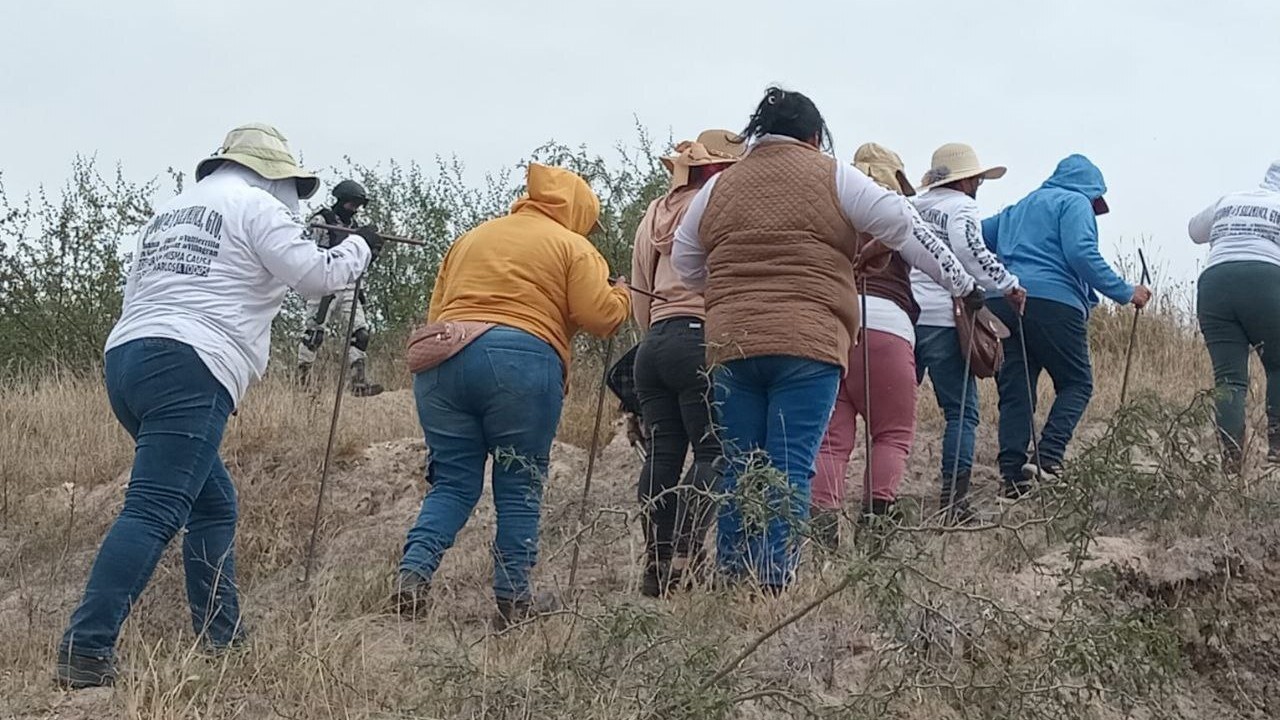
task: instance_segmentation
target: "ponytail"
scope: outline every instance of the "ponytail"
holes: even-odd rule
[[[737,140],[741,142],[768,134],[781,135],[808,143],[816,137],[820,149],[831,153],[833,147],[832,136],[823,118],[813,102],[802,93],[784,90],[776,86],[770,86]]]

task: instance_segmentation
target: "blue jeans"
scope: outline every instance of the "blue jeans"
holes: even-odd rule
[[[1055,398],[1041,433],[1038,448],[1042,467],[1054,467],[1062,462],[1068,444],[1092,396],[1093,382],[1088,343],[1086,318],[1080,310],[1068,304],[1037,298],[1028,298],[1022,322],[1027,356],[1024,362],[1017,318],[1004,298],[989,299],[990,310],[1010,329],[1011,335],[1004,342],[1004,360],[997,377],[999,396],[999,463],[1001,474],[1007,486],[1024,484],[1021,468],[1028,460],[1027,450],[1031,442],[1034,407],[1034,397],[1029,397],[1027,374],[1029,369],[1031,389],[1034,394],[1042,370],[1047,371],[1054,385]]]
[[[113,413],[136,442],[134,463],[120,514],[103,541],[91,571],[84,597],[73,615],[60,647],[78,654],[104,658],[112,656],[123,621],[149,581],[166,546],[184,526],[183,557],[188,598],[195,632],[216,648],[232,643],[241,633],[233,547],[237,515],[236,490],[217,452],[234,401],[190,346],[175,340],[145,337],[112,349],[105,357],[106,388]]]
[[[530,574],[538,555],[540,508],[551,448],[563,404],[563,365],[552,346],[524,331],[498,326],[481,335],[457,355],[437,367],[415,375],[414,388],[418,413],[432,457],[433,479],[414,527],[408,533],[400,570],[415,573],[429,581],[477,503],[482,493],[486,458],[493,455],[492,483],[498,530],[494,547],[494,593],[497,598],[523,600],[531,597]]]
[[[715,370],[715,394],[723,424],[723,443],[727,462],[721,482],[722,491],[728,495],[718,514],[717,561],[720,571],[736,579],[754,570],[758,583],[783,587],[793,579],[799,556],[796,528],[808,520],[812,477],[816,456],[830,419],[841,375],[840,366],[789,356],[764,356],[730,361]],[[765,487],[763,508],[743,508],[741,494],[735,492],[746,471],[758,477],[762,462],[785,475],[786,489],[771,485]]]
[[[915,350],[917,370],[917,382],[922,382],[927,371],[931,380],[936,400],[944,415],[945,425],[942,447],[941,476],[949,479],[953,473],[966,474],[972,469],[976,430],[979,420],[979,400],[977,379],[971,376],[966,379],[965,358],[960,348],[957,331],[954,327],[918,326]]]

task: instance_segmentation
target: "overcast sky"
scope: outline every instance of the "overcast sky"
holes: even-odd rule
[[[1204,253],[1186,238],[1186,219],[1228,190],[1256,186],[1270,161],[1280,156],[1280,3],[1275,0],[1081,0],[1053,3],[1022,0],[785,3],[653,0],[626,5],[597,0],[414,2],[409,0],[222,2],[44,0],[4,3],[0,55],[0,169],[11,192],[62,182],[74,154],[94,152],[103,163],[122,162],[128,176],[145,180],[171,165],[186,169],[216,148],[228,128],[263,120],[281,128],[310,165],[333,165],[345,154],[367,164],[388,159],[429,163],[437,155],[457,154],[476,174],[514,163],[548,138],[601,151],[633,138],[635,117],[658,137],[691,137],[705,127],[741,128],[767,84],[778,82],[811,95],[831,125],[839,157],[847,161],[860,143],[874,140],[899,151],[917,180],[937,145],[958,140],[973,145],[985,163],[1008,165],[1008,176],[983,186],[978,202],[991,213],[1037,187],[1067,153],[1086,153],[1105,173],[1113,213],[1100,219],[1104,253],[1114,257],[1118,243],[1144,237],[1174,275],[1192,278]]]

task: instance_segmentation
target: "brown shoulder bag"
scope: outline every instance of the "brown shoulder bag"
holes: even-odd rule
[[[1003,362],[1002,340],[1010,336],[1010,330],[985,306],[975,313],[971,313],[965,309],[962,299],[956,297],[953,301],[953,313],[961,352],[968,354],[970,371],[976,378],[993,378]]]

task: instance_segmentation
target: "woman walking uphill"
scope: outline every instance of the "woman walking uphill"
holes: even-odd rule
[[[664,299],[651,301],[639,293],[633,301],[633,313],[637,323],[646,333],[635,358],[635,382],[648,439],[647,454],[638,485],[646,547],[646,560],[642,593],[660,597],[702,565],[702,548],[713,506],[709,493],[714,489],[721,450],[713,419],[711,388],[705,362],[704,326],[705,310],[701,295],[682,286],[671,265],[671,251],[676,229],[691,201],[707,180],[740,158],[743,144],[734,142],[734,133],[723,130],[706,130],[693,142],[680,143],[674,156],[661,159],[673,174],[669,193],[651,203],[636,232],[631,279],[637,287],[654,291]],[[688,448],[692,447],[693,462],[682,483],[681,475]]]
[[[1200,325],[1213,366],[1216,390],[1216,419],[1223,451],[1224,469],[1228,472],[1241,472],[1245,442],[1245,401],[1248,391],[1248,351],[1255,347],[1267,376],[1266,404],[1269,464],[1280,463],[1280,159],[1268,169],[1260,188],[1228,194],[1191,219],[1188,232],[1195,243],[1211,245],[1207,266],[1199,278],[1197,308]]]
[[[204,643],[224,649],[242,636],[233,549],[237,515],[236,491],[218,452],[226,422],[252,381],[262,377],[268,361],[271,323],[290,287],[309,298],[332,294],[355,282],[382,244],[371,225],[329,249],[317,249],[298,217],[298,200],[313,195],[319,181],[296,165],[283,136],[271,126],[254,124],[232,130],[218,154],[198,164],[195,184],[163,205],[141,231],[125,289],[123,313],[106,343],[105,370],[107,392],[114,415],[136,442],[134,462],[121,512],[100,547],[85,593],[59,646],[56,676],[61,685],[76,688],[111,684],[115,679],[114,649],[122,623],[147,584],[166,545],[184,526],[183,559],[193,627]]]
[[[1033,480],[1052,480],[1057,476],[1068,445],[1093,393],[1093,380],[1087,333],[1087,318],[1099,291],[1114,301],[1142,308],[1152,296],[1147,287],[1131,285],[1112,269],[1099,251],[1096,216],[1110,211],[1105,200],[1106,186],[1101,171],[1086,157],[1076,154],[1061,160],[1051,177],[1024,199],[982,222],[983,239],[1010,271],[1016,272],[1026,290],[1025,308],[1017,308],[1003,298],[993,298],[989,307],[1012,332],[1004,344],[1004,360],[996,378],[999,397],[999,465],[1003,480],[1002,497],[1007,500],[1018,500],[1033,489]],[[1048,372],[1056,395],[1037,444],[1033,442],[1035,392],[1041,370]],[[1028,447],[1038,451],[1038,457],[1028,457]]]
[[[952,301],[945,289],[920,272],[912,272],[913,291],[920,308],[915,349],[918,382],[922,382],[926,373],[930,377],[937,402],[945,417],[940,474],[940,506],[945,522],[968,523],[975,517],[968,500],[979,413],[978,383],[971,372],[966,352],[962,350]],[[960,261],[986,291],[1002,294],[1019,313],[1026,296],[1018,280],[984,244],[976,196],[985,180],[1003,178],[1007,169],[1002,166],[984,167],[973,149],[966,144],[948,143],[936,150],[931,159],[931,167],[922,180],[927,190],[914,201],[925,221],[945,240]]]
[[[915,433],[916,379],[914,323],[921,311],[912,294],[909,265],[902,255],[879,246],[880,254],[868,250],[859,290],[865,292],[863,324],[858,342],[849,350],[848,372],[841,382],[832,416],[820,448],[813,480],[813,530],[817,540],[832,550],[839,546],[839,513],[843,506],[846,472],[855,443],[858,414],[867,422],[872,446],[864,473],[862,516],[890,514],[905,471]],[[970,306],[983,304],[983,295],[974,278],[964,271],[959,261],[917,215],[917,237],[937,259],[945,274],[934,280],[952,297],[965,296]],[[854,166],[883,187],[908,197],[916,193],[905,176],[903,163],[897,154],[875,143],[864,144],[855,152]]]
[[[714,368],[715,394],[724,425],[722,440],[727,461],[722,486],[731,496],[718,515],[717,565],[730,581],[751,574],[767,591],[779,591],[793,579],[800,549],[796,528],[808,520],[811,474],[859,320],[853,263],[869,238],[901,251],[911,264],[937,263],[918,243],[910,246],[914,225],[907,201],[818,149],[830,147],[830,134],[816,106],[806,95],[769,87],[741,135],[753,144],[741,160],[706,183],[695,197],[677,231],[671,263],[687,288],[705,290],[707,363]],[[744,507],[742,493],[734,494],[740,480],[750,488],[764,486],[766,513]]]
[[[614,333],[630,311],[629,295],[622,286],[611,287],[605,260],[585,236],[597,225],[600,203],[584,179],[562,168],[531,164],[526,178],[527,194],[514,204],[509,215],[483,223],[454,242],[441,264],[429,306],[429,323],[448,323],[468,344],[440,364],[415,374],[414,389],[419,417],[432,454],[433,480],[405,544],[395,601],[401,613],[416,613],[424,606],[432,577],[481,495],[486,459],[493,456],[492,485],[498,526],[493,550],[497,626],[504,627],[535,612],[529,577],[538,555],[540,504],[553,440],[560,417],[573,337],[579,327],[601,337]]]

